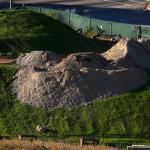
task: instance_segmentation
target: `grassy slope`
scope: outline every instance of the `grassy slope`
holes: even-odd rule
[[[17,71],[18,67],[16,66],[4,66],[0,65],[0,135],[6,135],[8,134],[15,135],[19,133],[26,134],[38,134],[35,129],[37,124],[46,125],[52,129],[57,131],[59,135],[70,134],[76,134],[80,135],[91,134],[100,134],[104,136],[107,134],[126,134],[127,137],[132,136],[138,137],[141,139],[131,139],[138,143],[145,138],[150,136],[150,112],[149,114],[150,106],[150,86],[148,85],[144,88],[138,90],[121,96],[108,99],[103,102],[95,102],[91,105],[79,108],[69,109],[55,109],[49,112],[44,110],[23,105],[19,103],[11,93],[8,87],[11,81],[13,74]],[[48,49],[53,50],[59,53],[67,53],[76,50],[100,49],[106,47],[100,43],[95,43],[88,41],[65,26],[44,15],[31,12],[22,11],[8,12],[0,13],[0,52],[11,50],[14,52],[18,53],[29,50],[42,49]],[[127,143],[132,140],[121,138],[120,141],[127,142]],[[78,137],[71,138],[65,137],[69,141],[78,139]],[[110,138],[108,140],[113,142],[119,139]],[[104,138],[103,138],[102,142],[109,141]]]
[[[85,51],[96,50],[101,51],[106,49],[110,47],[112,44],[108,42],[98,42],[86,39],[82,36],[78,34],[74,31],[73,30],[57,21],[56,21],[49,17],[45,15],[36,13],[35,12],[25,11],[3,11],[5,12],[0,12],[0,52],[4,52],[11,51],[18,53],[21,52],[25,52],[35,50],[49,50],[57,52],[62,54],[69,53],[75,51]]]
[[[51,129],[59,133],[59,139],[65,139],[69,141],[74,141],[78,140],[79,136],[69,138],[66,134],[77,135],[102,135],[105,137],[107,134],[119,134],[120,141],[122,143],[129,143],[133,141],[137,143],[144,142],[150,135],[150,112],[149,114],[150,106],[150,87],[148,84],[146,87],[124,95],[112,98],[106,99],[104,102],[96,101],[91,105],[78,108],[68,109],[55,109],[52,111],[47,111],[37,108],[33,108],[20,104],[10,92],[8,86],[12,78],[13,74],[17,71],[18,67],[16,66],[6,66],[0,65],[0,128],[0,134],[5,135],[15,135],[20,133],[25,134],[35,134],[39,135],[35,129],[38,124],[47,126]],[[103,142],[109,141],[114,142],[118,141],[118,136],[116,135],[116,138],[108,137],[110,138],[103,138],[100,140]],[[54,134],[50,133],[43,136],[51,136]],[[121,137],[120,135],[121,134],[125,135],[125,139],[122,135]],[[133,138],[126,138],[131,136]]]

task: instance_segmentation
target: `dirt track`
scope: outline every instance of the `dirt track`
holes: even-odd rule
[[[0,64],[12,64],[14,60],[15,59],[13,59],[10,57],[8,57],[0,56]]]
[[[0,149],[3,150],[34,150],[32,149],[38,146],[42,147],[41,148],[41,150],[43,149],[42,146],[46,147],[50,150],[119,150],[119,149],[111,147],[107,147],[102,145],[94,146],[90,145],[88,146],[84,146],[82,147],[77,144],[66,144],[59,142],[58,143],[49,141],[35,141],[31,143],[31,141],[27,140],[20,141],[16,140],[2,140],[4,141],[0,141]]]

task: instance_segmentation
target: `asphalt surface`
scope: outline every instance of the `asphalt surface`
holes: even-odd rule
[[[143,11],[142,9],[144,8],[146,0],[98,0],[14,0],[15,6],[22,6],[22,2],[23,3],[27,6],[32,6],[48,8],[59,9],[66,11],[68,11],[93,18],[111,21],[122,23],[135,24],[137,24],[150,25],[150,11]],[[4,8],[9,7],[8,2],[10,1],[6,0],[4,1],[0,0],[0,8]],[[137,6],[138,7],[133,7],[133,6]]]
[[[148,0],[14,0],[14,3],[23,4],[23,3],[26,4],[39,4],[37,3],[44,4],[52,4],[65,5],[69,6],[70,5],[87,6],[101,8],[115,7],[115,8],[117,7],[122,8],[120,7],[124,8],[128,8],[132,9],[136,8],[140,8],[144,7],[144,6],[147,1]],[[9,2],[9,0],[0,0],[0,2]]]

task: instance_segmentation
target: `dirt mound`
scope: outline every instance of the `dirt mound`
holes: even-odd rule
[[[84,103],[91,102],[94,100],[103,98],[124,93],[142,86],[148,80],[148,76],[144,70],[133,68],[117,68],[111,69],[107,66],[110,66],[112,62],[108,61],[97,53],[77,53],[70,55],[58,63],[53,63],[53,59],[49,58],[48,60],[40,62],[43,57],[44,53],[39,52],[40,57],[36,57],[38,52],[28,54],[29,60],[33,60],[34,57],[37,62],[39,58],[39,63],[30,62],[26,61],[25,66],[21,68],[15,76],[12,85],[12,89],[15,94],[16,92],[17,98],[22,102],[34,106],[46,108],[61,107],[71,107],[84,104]],[[43,62],[51,64],[54,64],[50,66],[46,66]],[[25,60],[26,56],[22,58],[21,63]]]
[[[128,67],[133,67],[133,65],[140,68],[150,68],[150,55],[147,49],[148,49],[149,46],[145,44],[149,44],[147,42],[142,44],[142,43],[139,42],[134,40],[121,39],[120,41],[109,50],[103,54],[101,55],[104,56],[107,60],[111,60],[119,62],[119,60],[120,60],[125,62],[125,64],[129,64]]]
[[[53,65],[54,65],[54,64],[59,62],[60,61],[60,57],[54,53],[49,51],[32,51],[31,53],[27,53],[19,56],[16,61],[16,64],[18,64],[22,66],[27,66],[29,67],[38,66]]]

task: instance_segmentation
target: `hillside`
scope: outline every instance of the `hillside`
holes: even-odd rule
[[[35,134],[39,135],[35,129],[38,124],[43,126],[45,125],[51,129],[57,131],[56,138],[59,134],[59,139],[62,135],[64,140],[65,137],[64,134],[74,135],[79,135],[96,134],[104,136],[108,134],[119,134],[119,138],[122,137],[120,134],[127,135],[124,137],[132,137],[131,140],[124,139],[127,143],[131,142],[140,143],[142,140],[142,144],[146,138],[150,136],[150,125],[150,112],[149,114],[150,107],[150,87],[149,83],[144,87],[140,89],[126,94],[121,96],[109,98],[104,101],[96,101],[92,104],[86,106],[78,107],[71,109],[64,109],[56,108],[51,111],[46,111],[42,109],[38,108],[34,108],[26,105],[20,104],[10,92],[8,86],[14,73],[18,70],[19,67],[10,65],[6,66],[0,65],[0,110],[1,108],[0,117],[0,135],[17,135],[18,133],[27,134]],[[50,133],[43,136],[51,136],[54,134]],[[135,137],[139,137],[137,141]],[[112,138],[110,141],[114,141]],[[106,139],[103,141],[107,141]]]
[[[92,41],[83,37],[64,25],[44,15],[28,11],[6,11],[0,13],[0,53],[6,53],[10,52],[19,56],[14,65],[0,65],[0,135],[10,135],[15,136],[18,134],[34,134],[55,140],[61,140],[75,142],[83,135],[98,135],[101,139],[101,143],[110,142],[122,142],[123,144],[140,143],[148,143],[150,135],[150,102],[149,63],[150,58],[149,51],[149,45],[145,40],[145,44],[132,40],[122,39],[110,49],[112,43],[104,41]],[[48,127],[50,132],[46,134],[40,134],[36,129],[37,125]],[[5,57],[1,62],[8,62],[12,57]],[[97,51],[101,52],[107,49],[103,54],[92,52],[85,51]],[[73,53],[78,51],[84,51],[84,53]],[[24,54],[19,55],[22,51]],[[43,50],[51,50],[49,51],[41,51]],[[116,139],[113,138],[115,134]]]
[[[52,18],[45,16],[47,15],[39,14],[34,12],[26,11],[19,11],[15,10],[17,11],[6,11],[0,12],[0,53],[5,52],[12,52],[17,55],[21,52],[27,52],[35,50],[51,50],[56,52],[60,54],[64,54],[69,53],[75,51],[88,51],[93,50],[102,51],[112,46],[112,43],[103,41],[103,42],[92,41],[88,39],[85,38],[68,27],[64,25],[59,22],[52,19]]]

